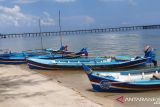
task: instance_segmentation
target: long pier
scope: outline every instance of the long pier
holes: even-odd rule
[[[45,36],[49,36],[64,35],[72,35],[77,34],[75,35],[79,34],[94,33],[98,33],[113,32],[123,32],[128,31],[141,30],[156,29],[160,29],[160,25],[146,25],[142,26],[136,26],[122,27],[108,28],[96,29],[80,30],[67,31],[55,32],[43,32],[39,33],[41,32],[35,33],[27,33],[11,34],[0,34],[0,39],[7,38],[13,38],[28,37],[36,37]]]

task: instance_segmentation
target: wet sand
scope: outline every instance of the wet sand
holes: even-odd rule
[[[75,91],[74,90],[63,86],[57,82],[52,80],[53,79],[46,78],[46,77],[27,68],[26,65],[22,66],[6,65],[0,65],[0,107],[101,107],[101,105],[91,101],[80,95],[79,92]]]
[[[58,82],[62,84],[63,86],[68,87],[79,92],[80,94],[88,99],[104,106],[105,107],[159,107],[160,105],[160,104],[155,104],[153,103],[155,102],[146,101],[128,102],[128,101],[123,103],[119,102],[116,100],[117,98],[122,96],[125,98],[134,97],[138,97],[138,98],[142,97],[146,98],[150,98],[154,97],[155,98],[159,98],[160,100],[160,90],[143,92],[127,93],[119,93],[101,92],[93,92],[92,89],[91,85],[88,79],[86,74],[81,70],[53,70],[49,71],[39,70],[33,70],[46,76],[49,78],[53,79],[53,80]],[[160,101],[158,102],[160,103]]]

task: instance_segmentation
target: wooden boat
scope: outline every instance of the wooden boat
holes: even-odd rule
[[[18,52],[10,53],[0,54],[0,64],[21,64],[26,63],[26,58],[29,57],[38,56],[42,56],[42,59],[46,53],[47,54],[48,53],[44,52],[40,51],[42,52],[36,51],[32,52]]]
[[[0,64],[22,64],[26,62],[25,57],[23,54],[19,53],[12,53],[10,54],[6,54],[0,55]]]
[[[131,60],[127,61],[121,61],[110,58],[84,58],[68,59],[58,59],[52,60],[29,58],[28,57],[27,61],[29,68],[34,69],[45,69],[49,70],[62,68],[69,69],[81,69],[81,63],[83,63],[88,66],[92,67],[94,69],[111,69],[128,68],[144,66],[146,63],[146,58],[142,58],[134,59],[132,58]]]
[[[83,64],[82,63],[83,68],[86,73],[87,74],[92,86],[94,91],[103,92],[107,91],[110,92],[125,92],[140,91],[155,90],[160,89],[160,68],[153,68],[137,70],[124,71],[120,72],[100,72],[96,71],[94,72],[87,66]]]
[[[61,50],[57,51],[54,51],[54,52],[50,50],[27,50],[29,51],[25,51],[17,53],[10,53],[0,54],[0,64],[22,64],[26,63],[26,58],[30,57],[43,59],[52,59],[67,58],[77,58],[83,56],[88,55],[88,54],[87,50],[83,51],[85,50],[81,50],[81,51],[76,53],[74,52],[66,52]],[[61,53],[61,54],[59,53],[60,51]],[[57,53],[58,51],[58,55]]]

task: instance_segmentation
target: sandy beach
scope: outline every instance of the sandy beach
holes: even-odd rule
[[[79,93],[71,89],[65,87],[56,82],[51,79],[46,78],[46,77],[34,72],[24,68],[20,66],[9,65],[9,66],[4,65],[0,65],[0,107],[101,107],[101,105],[93,102],[80,95]]]
[[[119,93],[103,92],[95,92],[93,91],[90,83],[86,74],[81,70],[66,70],[60,69],[62,70],[53,70],[49,71],[45,70],[34,70],[34,71],[46,76],[51,79],[55,81],[57,81],[62,85],[71,89],[73,89],[77,91],[83,96],[88,99],[92,101],[102,105],[104,107],[141,107],[159,107],[160,103],[160,102],[158,99],[159,104],[155,104],[154,105],[155,101],[125,101],[125,98],[144,98],[148,99],[153,98],[160,99],[160,90],[156,90],[143,92],[123,93]],[[123,100],[124,102],[122,103],[116,100],[117,98],[121,97],[122,95],[124,99]]]
[[[53,70],[49,71],[37,70],[31,70],[25,65],[0,65],[0,107],[136,107],[159,107],[159,104],[154,104],[154,102],[125,102],[121,103],[116,100],[117,98],[122,96],[126,98],[127,97],[136,97],[141,98],[139,97],[153,98],[151,97],[159,98],[160,91],[138,92],[140,93],[111,93],[93,92],[89,81],[85,73],[81,70],[57,70],[53,71]]]

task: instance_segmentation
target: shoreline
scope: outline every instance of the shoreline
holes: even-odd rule
[[[67,107],[65,106],[72,107],[102,107],[102,105],[96,103],[92,101],[91,101],[83,96],[77,91],[66,87],[58,83],[57,83],[51,79],[46,77],[47,76],[42,76],[42,74],[37,73],[28,69],[24,69],[24,67],[11,65],[0,65],[0,107],[54,107]]]
[[[42,70],[34,70],[32,71],[37,72],[41,74],[46,76],[47,77],[59,82],[60,85],[64,86],[77,91],[78,92],[83,96],[91,101],[101,105],[104,107],[136,107],[134,106],[141,107],[146,107],[146,105],[150,107],[152,106],[154,107],[158,107],[160,106],[153,103],[155,102],[145,102],[141,101],[137,102],[126,102],[122,103],[117,101],[116,99],[122,96],[125,98],[153,98],[151,97],[159,98],[160,90],[146,91],[148,92],[143,91],[143,92],[123,93],[119,93],[103,92],[94,92],[92,91],[92,87],[89,80],[88,79],[87,75],[81,70],[64,70],[60,69],[62,70]]]
[[[159,98],[159,96],[160,90],[154,91],[143,92],[135,93],[120,93],[98,92],[93,92],[89,81],[85,73],[80,70],[57,70],[53,71],[53,70],[49,71],[43,70],[30,70],[25,64],[23,65],[0,65],[0,107],[55,107],[108,107],[136,107],[134,106],[141,107],[159,107],[159,104],[156,105],[151,102],[129,102],[121,103],[115,100],[118,98],[122,96],[126,98],[136,97],[140,98],[141,97],[147,98],[154,97]]]

